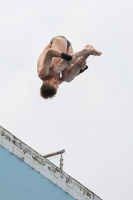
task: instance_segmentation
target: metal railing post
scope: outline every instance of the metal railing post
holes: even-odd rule
[[[64,161],[63,156],[62,154],[66,152],[65,151],[63,148],[63,150],[52,153],[45,155],[43,155],[44,158],[48,158],[53,156],[61,154],[59,155],[61,156],[60,159],[60,169],[63,170],[63,159]]]

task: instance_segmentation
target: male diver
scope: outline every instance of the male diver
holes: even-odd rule
[[[37,64],[37,70],[39,78],[43,81],[42,85],[40,89],[40,95],[45,99],[52,98],[56,95],[59,85],[64,82],[70,82],[78,75],[84,71],[89,67],[87,66],[86,65],[86,59],[91,55],[99,56],[103,53],[95,49],[90,45],[86,45],[81,51],[74,53],[73,50],[71,43],[64,37],[62,36],[57,36],[53,38],[52,39],[49,44],[45,47],[43,51],[39,57]]]

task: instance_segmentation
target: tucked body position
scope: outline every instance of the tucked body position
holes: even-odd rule
[[[50,42],[44,49],[39,58],[37,63],[37,67],[38,77],[43,81],[42,85],[40,89],[40,94],[43,98],[47,99],[49,98],[53,98],[56,94],[60,84],[64,82],[70,82],[81,73],[87,69],[86,60],[90,55],[100,56],[102,53],[99,51],[95,49],[90,45],[86,45],[82,50],[77,52],[73,52],[73,49],[71,44],[65,37],[61,36],[55,36]]]

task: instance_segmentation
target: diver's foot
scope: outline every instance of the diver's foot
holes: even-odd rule
[[[88,55],[92,55],[99,56],[103,53],[95,49],[90,45],[86,45],[84,49],[86,50],[87,54]]]

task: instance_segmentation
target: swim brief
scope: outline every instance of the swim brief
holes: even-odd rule
[[[52,42],[54,38],[58,37],[65,38],[67,42],[67,50],[68,48],[71,44],[64,36],[55,36],[55,37],[51,39],[50,44],[50,48],[52,46]]]

